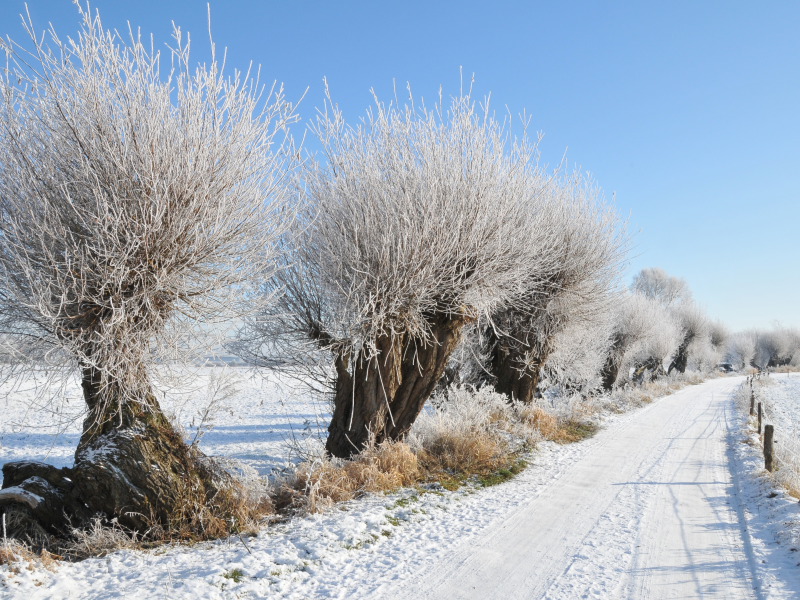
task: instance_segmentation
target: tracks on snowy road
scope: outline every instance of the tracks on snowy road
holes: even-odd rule
[[[454,548],[417,576],[415,584],[402,590],[384,589],[384,597],[453,599],[526,598],[761,598],[755,561],[743,516],[730,447],[730,396],[742,378],[725,378],[684,389],[641,410],[596,434],[590,451],[562,474],[558,481],[493,525],[487,533]]]

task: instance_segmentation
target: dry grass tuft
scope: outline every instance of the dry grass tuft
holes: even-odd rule
[[[109,553],[121,549],[133,549],[140,548],[142,543],[142,537],[135,532],[121,526],[116,519],[107,521],[98,517],[92,520],[88,527],[72,528],[69,541],[65,544],[62,551],[65,556],[72,560],[81,560],[86,558],[104,556]]]
[[[406,443],[386,441],[377,445],[371,445],[360,454],[348,460],[332,459],[321,459],[301,464],[293,476],[279,487],[273,499],[278,511],[314,513],[329,509],[334,503],[353,499],[368,492],[389,492],[404,486],[413,485],[419,478],[418,459]]]
[[[461,432],[445,433],[427,442],[419,453],[421,465],[425,471],[428,479],[439,479],[443,476],[453,476],[485,475],[511,463],[515,457],[506,444],[484,432],[477,431],[467,435]]]
[[[199,467],[205,470],[214,482],[216,490],[188,490],[183,501],[176,503],[178,507],[165,525],[152,516],[149,528],[142,536],[145,543],[154,544],[176,541],[196,541],[222,538],[232,534],[245,534],[257,533],[261,524],[275,513],[267,481],[260,478],[255,470],[233,460],[212,460],[202,456]]]
[[[519,419],[523,424],[539,432],[543,439],[550,440],[554,439],[558,430],[558,420],[556,416],[535,405],[523,407],[518,413]]]

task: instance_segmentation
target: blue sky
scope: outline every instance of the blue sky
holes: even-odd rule
[[[218,49],[228,47],[228,67],[246,68],[250,60],[262,66],[262,79],[283,81],[289,99],[297,99],[309,88],[299,112],[307,120],[323,100],[322,78],[326,75],[334,97],[350,120],[358,118],[371,103],[370,88],[389,101],[394,79],[401,90],[409,80],[416,96],[433,102],[441,83],[445,96],[458,93],[460,66],[468,78],[474,73],[477,98],[491,92],[493,108],[516,115],[524,109],[531,117],[531,129],[543,132],[542,161],[554,166],[566,151],[569,162],[591,172],[636,232],[634,250],[625,281],[642,267],[657,266],[688,280],[697,300],[734,329],[780,323],[800,328],[800,170],[800,3],[796,2],[424,2],[343,2],[300,0],[211,0],[212,29]],[[105,26],[124,29],[128,20],[160,44],[169,41],[172,21],[192,33],[195,60],[209,58],[205,0],[96,0],[91,7],[99,10]],[[62,36],[74,34],[78,26],[77,11],[69,0],[28,0],[31,16],[40,31],[51,21]],[[4,0],[0,9],[0,32],[22,40],[18,14],[25,9],[22,0]]]

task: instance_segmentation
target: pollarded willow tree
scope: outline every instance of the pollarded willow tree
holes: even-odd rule
[[[176,28],[169,72],[161,72],[159,56],[132,34],[126,43],[116,33],[103,30],[99,17],[85,11],[79,38],[61,41],[51,29],[48,43],[37,40],[29,18],[26,27],[34,47],[31,54],[8,39],[4,45],[9,65],[0,84],[0,267],[4,281],[0,293],[0,326],[7,341],[22,339],[40,350],[17,355],[15,369],[24,358],[35,357],[32,369],[78,370],[87,412],[72,470],[43,477],[54,486],[72,485],[68,495],[139,530],[148,523],[173,524],[188,506],[207,503],[216,493],[215,482],[194,449],[189,449],[163,413],[150,385],[153,365],[170,363],[217,318],[229,318],[241,309],[246,280],[267,275],[274,265],[277,240],[289,225],[285,188],[287,125],[294,120],[292,107],[275,87],[268,93],[247,73],[226,77],[213,55],[209,64],[190,69],[188,44]],[[29,474],[30,469],[9,468],[4,486]],[[61,487],[50,498],[64,497]]]
[[[511,138],[485,108],[481,115],[468,94],[454,98],[448,108],[438,105],[436,109],[376,105],[358,127],[347,127],[339,110],[332,104],[319,116],[313,129],[322,144],[324,161],[308,161],[300,186],[306,210],[299,231],[287,243],[287,264],[265,293],[282,288],[276,309],[259,322],[251,322],[250,342],[262,356],[303,357],[300,363],[320,365],[309,357],[313,354],[333,371],[333,414],[327,441],[328,453],[342,458],[358,452],[371,440],[400,439],[407,433],[442,375],[450,355],[460,341],[464,325],[493,312],[520,293],[519,283],[527,272],[552,272],[556,260],[550,250],[558,233],[547,218],[540,192],[548,180],[535,164],[535,144]],[[265,340],[285,347],[266,351],[259,346]]]
[[[521,294],[494,313],[481,332],[487,360],[486,369],[496,390],[518,401],[531,402],[536,392],[545,363],[554,349],[554,342],[567,325],[591,330],[605,321],[615,294],[619,274],[627,249],[627,234],[613,207],[604,204],[598,186],[576,172],[572,176],[551,180],[546,190],[547,218],[557,235],[551,238],[549,254],[555,261],[552,268],[546,271],[534,268],[524,273],[521,282]]]

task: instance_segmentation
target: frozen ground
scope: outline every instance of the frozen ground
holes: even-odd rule
[[[216,396],[217,404],[211,430],[200,437],[200,448],[209,455],[236,459],[254,468],[263,476],[285,466],[289,455],[288,445],[293,439],[302,442],[316,427],[318,417],[325,421],[324,409],[310,400],[302,388],[277,378],[265,379],[244,368],[197,368],[180,376],[180,394],[172,390],[160,400],[165,410],[176,415],[191,440],[202,420],[202,414],[212,399],[212,390],[223,387]],[[0,421],[0,464],[15,460],[28,459],[44,461],[59,467],[72,465],[75,451],[80,435],[83,402],[79,382],[71,381],[66,384],[66,403],[63,410],[57,413],[39,399],[40,406],[30,409],[27,401],[33,399],[32,386],[21,383],[11,396],[0,399],[0,410],[4,416]],[[235,387],[236,393],[226,394],[226,385]]]
[[[494,524],[489,532],[444,554],[409,586],[399,586],[385,595],[391,598],[553,598],[793,598],[800,595],[800,570],[791,548],[778,542],[778,530],[770,512],[782,500],[767,503],[761,480],[753,476],[749,453],[736,451],[739,424],[731,400],[731,392],[742,382],[741,378],[716,380],[682,390],[616,422],[584,445],[586,454],[559,478],[558,483],[525,500],[523,505]]]
[[[765,382],[766,385],[760,387],[758,395],[765,395],[770,408],[770,422],[774,420],[776,431],[781,430],[786,431],[796,438],[800,432],[800,373],[791,373],[787,374],[771,374]]]
[[[743,419],[734,413],[730,395],[740,379],[717,379],[661,399],[643,409],[608,420],[605,428],[592,439],[568,446],[542,445],[532,458],[531,466],[509,483],[482,490],[463,489],[455,494],[434,489],[372,496],[340,506],[332,512],[271,527],[242,544],[238,539],[189,547],[162,548],[149,552],[122,552],[48,570],[0,571],[0,594],[13,598],[477,598],[736,598],[793,598],[800,595],[800,561],[786,523],[797,517],[797,502],[780,493],[768,500],[769,482],[759,475],[756,452],[739,429]],[[207,448],[225,448],[264,472],[281,461],[260,456],[260,431],[273,432],[263,447],[264,456],[278,455],[287,413],[298,428],[315,415],[313,409],[292,408],[293,402],[278,402],[282,388],[251,382],[241,422],[227,417],[218,438],[203,438]],[[30,439],[5,435],[2,459],[27,456],[12,443],[31,444]],[[230,577],[236,568],[242,572],[238,582]]]

